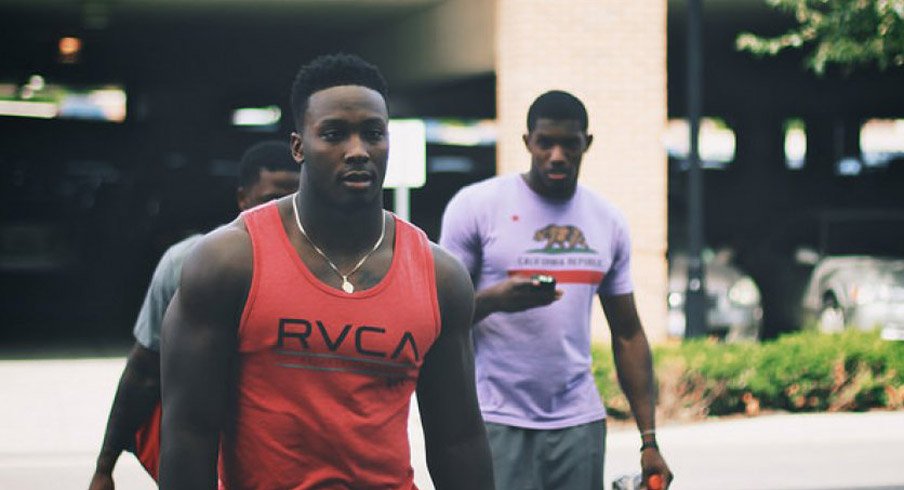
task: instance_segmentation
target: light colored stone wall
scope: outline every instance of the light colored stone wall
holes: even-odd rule
[[[442,80],[450,80],[489,73],[494,69],[494,41],[496,9],[493,0],[447,0],[438,2],[414,14],[388,22],[362,37],[355,51],[377,65],[394,86],[402,86]]]
[[[624,212],[631,228],[633,244],[633,280],[641,318],[651,340],[665,338],[667,275],[665,256],[666,240],[666,156],[661,142],[666,119],[666,0],[617,1],[613,0],[498,0],[496,39],[497,104],[499,125],[498,173],[521,172],[529,167],[529,159],[520,137],[526,130],[526,112],[534,97],[550,89],[566,90],[584,100],[590,116],[590,131],[596,138],[582,165],[581,182],[605,196]],[[594,336],[600,341],[609,337],[599,307],[595,311]]]

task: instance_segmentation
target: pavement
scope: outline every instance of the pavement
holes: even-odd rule
[[[904,411],[890,412],[773,415],[660,427],[657,435],[660,447],[676,477],[673,489],[794,490],[879,490],[904,489]],[[623,429],[617,432],[610,431],[607,450],[606,473],[611,477],[639,469],[637,449],[639,443],[636,429]]]
[[[904,489],[904,411],[885,412],[789,415],[785,414],[661,426],[658,435],[660,446],[677,477],[672,490],[881,490]],[[0,489],[58,490],[87,488],[117,382],[125,362],[123,357],[34,360],[0,360],[0,459]],[[611,488],[611,479],[639,470],[639,439],[636,429],[614,423],[609,432],[606,463],[606,489]],[[130,454],[122,456],[113,476],[120,490],[149,490],[156,487]],[[422,490],[432,489],[424,460],[422,432],[414,409],[409,429],[416,482]]]

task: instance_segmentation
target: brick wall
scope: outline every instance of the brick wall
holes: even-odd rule
[[[498,149],[498,172],[503,173],[526,171],[530,160],[522,143],[527,109],[537,95],[551,89],[568,90],[583,100],[590,115],[590,131],[596,138],[582,165],[581,182],[605,196],[624,212],[631,228],[633,243],[633,272],[635,295],[648,336],[654,340],[664,338],[666,314],[666,156],[661,141],[666,118],[666,0],[615,1],[611,0],[498,0],[496,39],[497,100],[500,129]],[[598,307],[594,315],[594,336],[600,341],[609,337]]]

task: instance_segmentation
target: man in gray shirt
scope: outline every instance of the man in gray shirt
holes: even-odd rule
[[[129,354],[111,409],[101,450],[97,460],[95,471],[88,490],[112,490],[114,486],[112,472],[121,452],[125,450],[134,451],[150,474],[156,479],[157,444],[138,444],[136,439],[144,436],[138,431],[156,416],[160,400],[160,362],[159,345],[161,326],[165,312],[178,287],[183,260],[203,235],[197,233],[177,243],[167,250],[157,265],[133,331],[136,342]],[[292,157],[288,143],[280,141],[266,141],[253,146],[242,156],[237,193],[237,205],[241,211],[297,191],[299,166]]]

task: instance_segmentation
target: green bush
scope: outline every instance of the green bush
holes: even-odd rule
[[[660,411],[665,418],[681,418],[742,413],[755,414],[764,409],[799,411],[858,411],[876,408],[897,409],[904,408],[904,343],[883,341],[877,333],[852,330],[835,336],[809,332],[790,334],[773,341],[761,343],[726,344],[707,339],[657,346],[653,351],[658,381]],[[606,346],[595,347],[593,372],[610,414],[615,417],[629,417],[628,403],[619,389],[614,370],[611,351]]]

